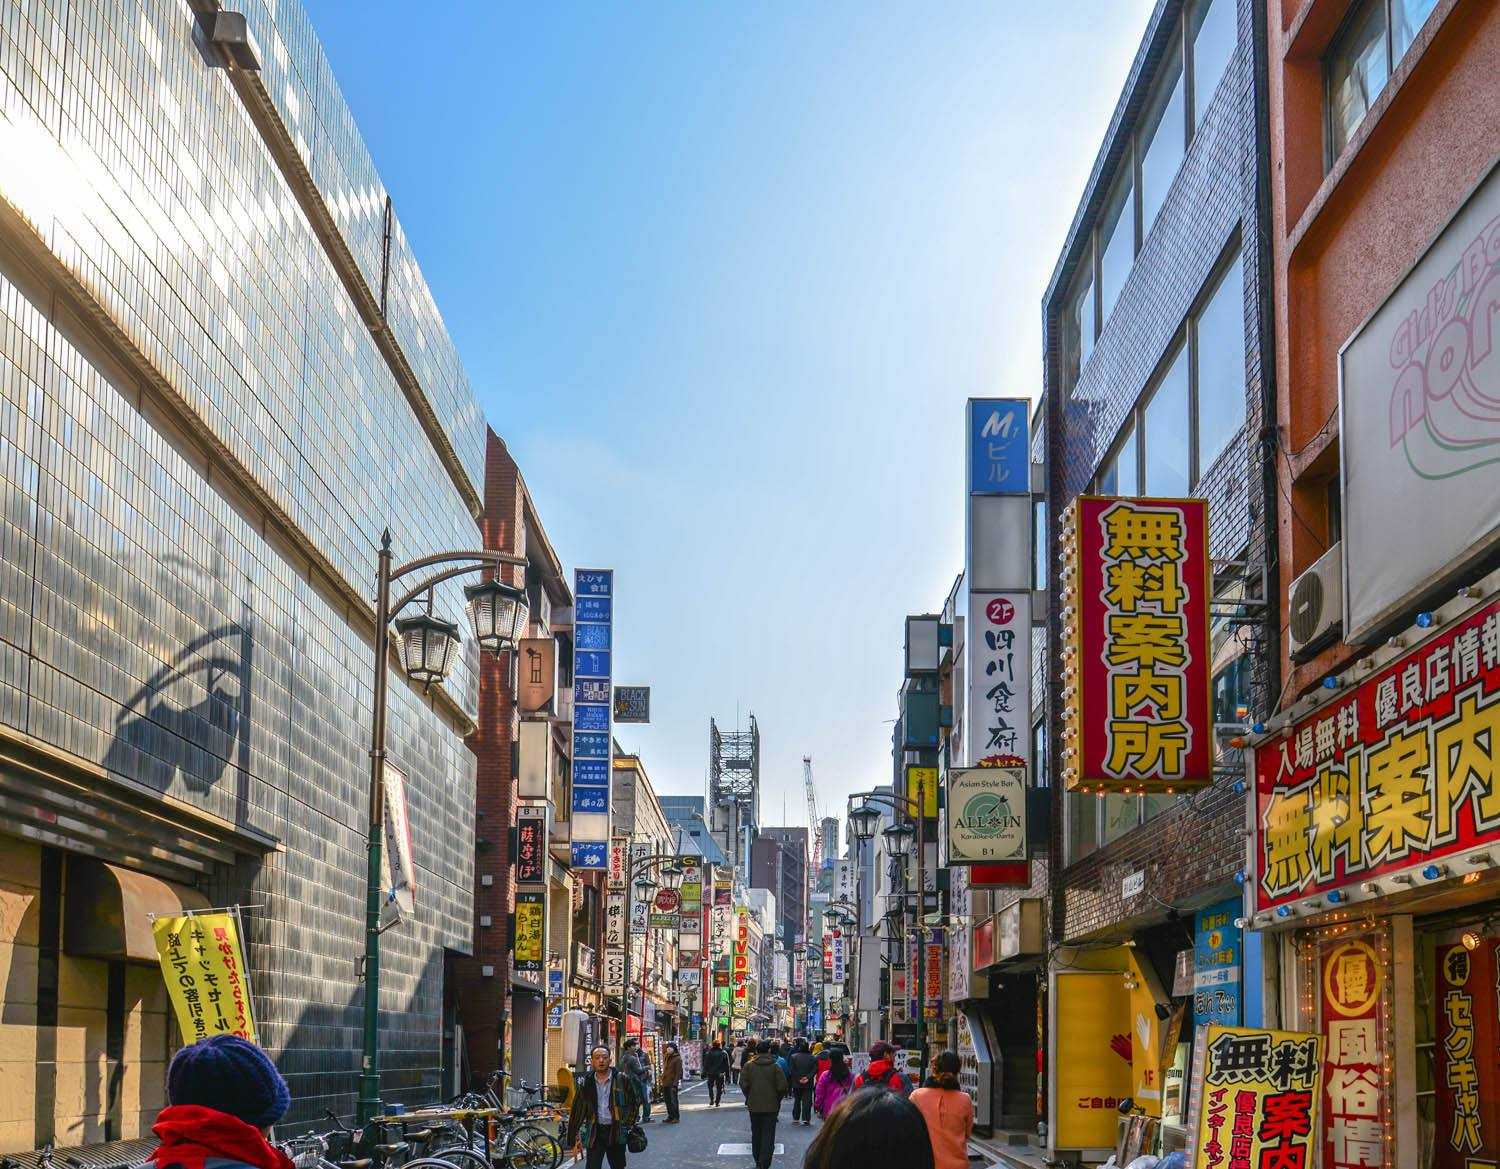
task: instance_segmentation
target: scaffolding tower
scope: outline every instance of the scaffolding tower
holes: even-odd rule
[[[714,718],[710,720],[709,800],[713,815],[712,832],[742,880],[748,885],[749,843],[759,823],[760,765],[760,734],[754,713],[749,716],[749,730],[720,731]]]

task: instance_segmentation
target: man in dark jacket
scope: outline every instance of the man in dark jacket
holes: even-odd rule
[[[716,1039],[703,1057],[703,1073],[707,1081],[711,1106],[718,1106],[722,1098],[724,1082],[729,1070],[729,1059],[720,1042]]]
[[[156,1166],[203,1169],[209,1160],[219,1169],[293,1169],[289,1157],[268,1143],[265,1134],[290,1107],[290,1095],[287,1085],[268,1056],[257,1045],[233,1035],[217,1035],[180,1049],[168,1067],[166,1089],[169,1106],[160,1111],[152,1130],[161,1143],[150,1157]]]
[[[590,1052],[590,1071],[577,1078],[564,1144],[571,1142],[574,1160],[586,1156],[586,1169],[600,1169],[607,1158],[610,1169],[624,1169],[627,1157],[626,1138],[629,1130],[636,1122],[638,1106],[637,1090],[631,1077],[612,1067],[609,1049],[600,1045]]]
[[[753,1057],[748,1057],[740,1075],[740,1084],[750,1116],[753,1158],[757,1169],[770,1169],[775,1148],[775,1134],[781,1101],[789,1089],[787,1077],[771,1053],[771,1043],[761,1040]]]
[[[622,1071],[633,1080],[641,1103],[641,1123],[651,1123],[651,1070],[646,1054],[641,1048],[637,1039],[630,1038],[625,1040],[622,1049]]]
[[[680,1123],[679,1093],[684,1071],[683,1061],[677,1044],[669,1043],[666,1046],[662,1072],[661,1083],[667,1115],[666,1124]]]
[[[817,1059],[812,1055],[805,1038],[798,1038],[788,1060],[789,1070],[788,1076],[793,1097],[793,1122],[809,1126],[811,1122],[813,1092],[816,1085]]]

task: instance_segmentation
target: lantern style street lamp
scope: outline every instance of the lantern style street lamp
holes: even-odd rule
[[[848,812],[848,820],[851,830],[857,841],[864,842],[873,839],[883,814],[879,808],[869,803],[866,803]]]
[[[383,1111],[380,1096],[379,1002],[381,886],[385,815],[384,780],[391,624],[395,623],[402,670],[412,682],[428,689],[448,676],[459,646],[458,626],[432,614],[434,589],[443,582],[477,572],[495,573],[507,566],[526,569],[526,558],[491,550],[439,552],[393,568],[392,536],[388,529],[382,534],[377,571],[374,680],[372,690],[371,761],[365,942],[362,1059],[357,1108],[358,1123],[363,1126]],[[465,590],[470,621],[480,646],[495,656],[516,646],[528,619],[523,589],[491,580]],[[420,579],[393,600],[393,585],[415,575]],[[425,611],[402,617],[403,610],[425,596]]]
[[[492,579],[464,588],[475,639],[480,648],[497,655],[505,649],[518,643],[528,623],[529,612],[524,589]]]
[[[882,835],[886,842],[888,854],[899,860],[904,860],[910,856],[916,833],[914,828],[908,824],[899,824],[888,828],[883,831]]]

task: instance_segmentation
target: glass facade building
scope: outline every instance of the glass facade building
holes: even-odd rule
[[[0,1150],[142,1136],[160,1104],[163,1066],[177,1040],[160,979],[130,922],[150,906],[243,904],[257,1029],[293,1087],[293,1121],[352,1112],[358,1070],[375,549],[389,526],[398,562],[441,549],[477,548],[485,424],[455,350],[304,10],[292,0],[242,5],[258,69],[235,67],[213,37],[214,17],[166,0],[46,0],[0,9],[0,810],[0,955],[7,964],[0,1072],[27,1087],[0,1098]],[[383,936],[382,990],[386,1100],[419,1103],[452,1093],[451,1013],[445,1012],[445,955],[470,948],[475,764],[463,741],[477,714],[476,656],[469,645],[446,684],[429,694],[392,679],[390,760],[405,775],[416,870],[416,916]],[[118,902],[113,934],[106,905],[69,899],[104,875]],[[438,587],[435,612],[462,621],[461,581]],[[77,924],[88,911],[102,919],[88,939]]]

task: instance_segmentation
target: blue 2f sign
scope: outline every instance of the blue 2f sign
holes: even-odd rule
[[[1025,399],[970,399],[968,403],[969,489],[970,494],[1030,494],[1029,401]]]

